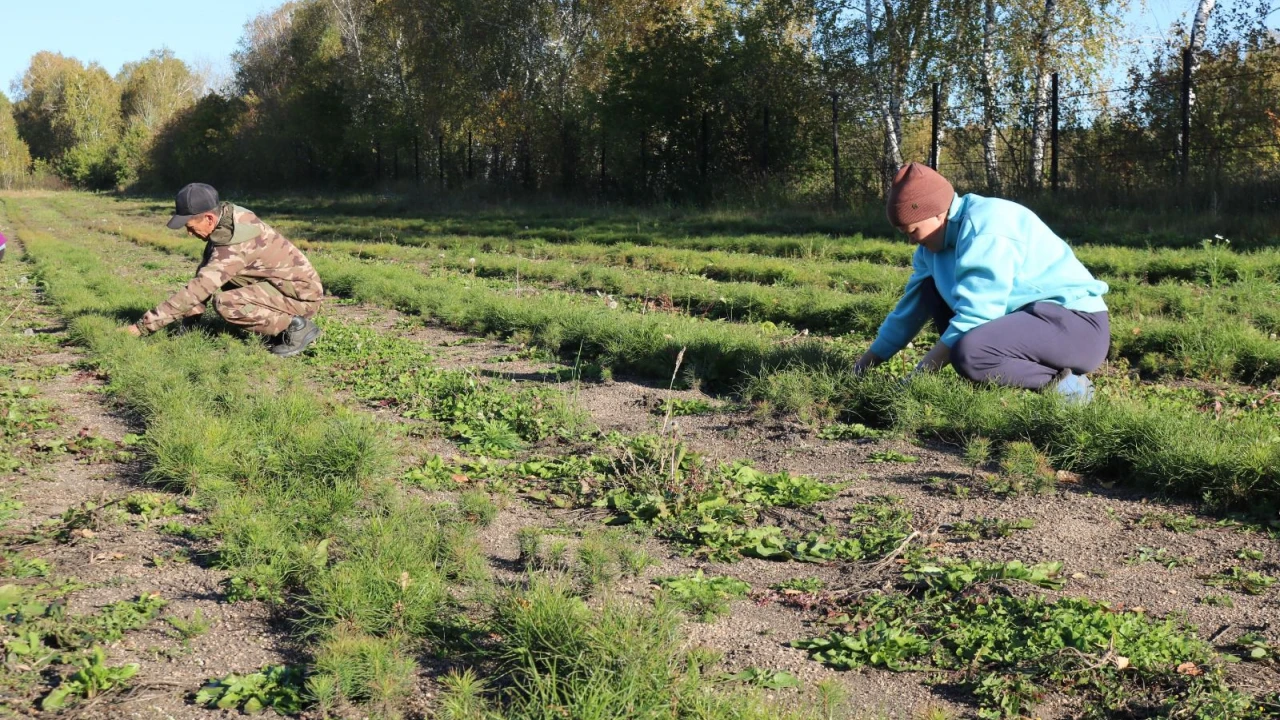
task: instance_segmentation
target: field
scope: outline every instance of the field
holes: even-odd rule
[[[197,327],[137,340],[117,331],[190,278],[203,244],[163,228],[169,203],[70,193],[0,194],[0,228],[14,240],[0,271],[0,390],[8,407],[0,440],[0,716],[205,718],[263,709],[306,718],[1006,718],[1280,718],[1280,250],[1237,251],[1221,238],[1190,245],[1132,235],[1076,251],[1109,285],[1114,344],[1094,404],[1076,408],[1039,394],[973,387],[946,373],[901,383],[932,337],[866,378],[848,373],[906,280],[911,249],[899,239],[842,234],[838,217],[542,208],[428,212],[377,202],[244,202],[308,252],[332,296],[320,318],[326,334],[306,356],[282,362],[208,313]]]

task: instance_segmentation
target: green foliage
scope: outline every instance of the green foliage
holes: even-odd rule
[[[85,66],[77,60],[47,51],[36,54],[20,82],[23,97],[14,107],[14,116],[19,132],[29,142],[32,156],[49,161],[63,178],[73,183],[97,189],[114,188],[119,170],[117,142],[119,138],[119,88],[103,68],[95,63]]]
[[[1180,557],[1173,554],[1164,548],[1153,548],[1140,545],[1131,556],[1125,560],[1128,565],[1138,565],[1148,562],[1152,562],[1163,566],[1170,570],[1177,567],[1194,565],[1196,561],[1192,558]]]
[[[338,695],[350,702],[362,703],[386,713],[398,711],[413,690],[417,667],[406,651],[402,637],[375,637],[348,630],[340,629],[321,644],[317,652],[315,664],[318,675],[333,678]]]
[[[466,521],[482,527],[488,527],[496,517],[499,511],[497,506],[488,493],[481,490],[471,490],[461,494],[458,501],[458,510]]]
[[[169,616],[164,619],[173,628],[181,639],[185,642],[205,634],[211,628],[211,623],[204,615],[202,609],[196,609],[188,619],[177,616]]]
[[[283,715],[295,715],[302,711],[304,704],[303,684],[306,678],[302,667],[286,665],[265,666],[261,671],[243,676],[234,674],[208,682],[196,693],[195,703],[201,706],[223,710],[237,709],[246,714],[257,714],[270,707]]]
[[[1274,663],[1280,656],[1280,648],[1270,642],[1262,635],[1255,633],[1245,633],[1236,640],[1235,645],[1241,656],[1245,659],[1256,662],[1267,662]]]
[[[977,584],[1005,581],[1021,581],[1040,587],[1057,590],[1064,586],[1066,581],[1060,579],[1062,563],[1056,562],[1026,566],[1019,561],[993,562],[978,560],[962,561],[944,559],[940,561],[922,560],[909,565],[903,574],[904,579],[936,592],[957,592]]]
[[[670,398],[663,401],[653,409],[653,413],[659,415],[669,415],[677,417],[711,414],[721,412],[723,408],[700,398],[688,399]]]
[[[80,669],[68,676],[41,701],[41,709],[47,712],[60,710],[66,706],[71,699],[80,697],[91,699],[103,693],[120,687],[137,674],[140,666],[135,663],[114,667],[106,665],[105,653],[100,647],[96,647],[87,655],[76,662]]]
[[[867,461],[873,463],[915,463],[919,459],[915,456],[907,455],[893,450],[873,452],[869,455]]]
[[[19,136],[12,112],[12,106],[7,97],[0,99],[0,190],[12,190],[18,182],[26,178],[30,171],[31,157],[28,146]]]
[[[848,670],[864,666],[881,667],[897,671],[909,669],[909,661],[926,654],[931,646],[927,639],[910,629],[880,621],[870,626],[848,634],[840,632],[824,637],[791,642],[793,647],[809,651],[812,658],[835,669]]]
[[[1014,520],[1007,520],[985,517],[979,517],[955,523],[950,526],[950,532],[957,536],[970,541],[976,541],[982,539],[993,539],[1010,537],[1016,531],[1033,529],[1035,525],[1034,521],[1028,518],[1022,518]]]
[[[993,484],[993,489],[997,491],[1017,494],[1028,490],[1039,493],[1053,490],[1056,483],[1056,475],[1046,456],[1030,442],[1011,442],[1005,446],[1000,465],[1001,469],[1000,479]]]
[[[1224,588],[1251,595],[1260,595],[1277,582],[1276,578],[1257,571],[1249,571],[1239,566],[1232,566],[1220,572],[1204,578],[1204,584],[1209,587]]]
[[[767,507],[803,507],[830,499],[838,493],[842,487],[822,483],[812,478],[801,476],[793,476],[786,472],[767,474],[744,464],[725,470],[730,479],[742,490],[741,501],[751,505],[761,505]]]
[[[39,578],[48,577],[51,572],[51,567],[48,562],[40,558],[29,558],[19,553],[3,552],[0,555],[0,577],[11,577],[20,579],[29,578]]]
[[[1206,526],[1196,517],[1167,511],[1160,511],[1143,514],[1137,523],[1138,527],[1159,527],[1179,533],[1189,533],[1202,528]]]
[[[877,439],[885,436],[886,432],[869,428],[859,423],[849,424],[835,423],[824,427],[818,433],[819,438],[830,440],[848,440]]]
[[[666,596],[693,616],[703,622],[709,622],[728,612],[730,601],[735,598],[743,596],[750,590],[750,585],[738,579],[727,577],[705,577],[700,569],[691,575],[680,577],[658,578],[657,585],[665,591]]]
[[[130,513],[141,516],[144,520],[148,521],[164,517],[183,514],[183,512],[173,497],[155,493],[132,493],[124,501],[124,507]]]
[[[800,681],[792,674],[785,671],[772,671],[754,667],[750,667],[736,673],[721,675],[719,679],[723,682],[738,682],[770,690],[778,690],[800,688]]]
[[[793,578],[771,585],[771,589],[782,591],[793,591],[805,593],[816,593],[825,589],[825,581],[819,578],[813,577],[805,577],[801,578]]]

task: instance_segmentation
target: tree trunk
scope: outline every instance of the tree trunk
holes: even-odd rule
[[[984,132],[983,140],[985,170],[988,193],[997,194],[1000,189],[997,148],[997,107],[995,95],[995,63],[996,7],[995,0],[985,0],[980,90],[982,95]]]
[[[1216,4],[1216,0],[1199,0],[1197,10],[1193,21],[1189,43],[1189,47],[1191,51],[1191,73],[1193,78],[1200,67],[1199,56],[1204,46],[1209,16]],[[1189,107],[1194,107],[1195,101],[1194,84],[1189,99]]]
[[[894,174],[902,163],[901,148],[901,102],[896,68],[886,56],[884,65],[876,70],[877,51],[872,0],[865,0],[866,31],[866,49],[868,65],[872,67],[875,93],[884,133],[883,155],[881,172],[883,190],[887,193]],[[891,7],[884,5],[884,21],[887,27],[892,23]]]
[[[1052,38],[1052,26],[1057,0],[1045,0],[1044,11],[1041,27],[1037,40],[1037,78],[1035,88],[1035,100],[1032,133],[1032,146],[1029,182],[1032,189],[1041,189],[1044,170],[1045,148],[1049,128],[1047,122],[1049,85],[1052,73],[1049,61],[1052,56],[1049,46]]]

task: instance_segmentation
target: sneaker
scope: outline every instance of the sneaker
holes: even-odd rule
[[[1062,369],[1047,388],[1061,395],[1071,404],[1087,404],[1094,399],[1095,391],[1092,383],[1086,375],[1073,374],[1069,369]]]
[[[269,349],[272,353],[279,357],[289,357],[299,354],[320,336],[321,330],[313,321],[296,315],[285,330],[280,334],[278,342]]]

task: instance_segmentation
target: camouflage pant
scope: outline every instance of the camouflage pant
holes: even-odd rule
[[[313,317],[319,310],[320,302],[304,302],[286,296],[268,282],[260,282],[223,291],[213,297],[214,310],[230,324],[267,336],[272,336],[283,332],[294,316]],[[186,317],[198,316],[205,311],[202,304],[190,310]]]

